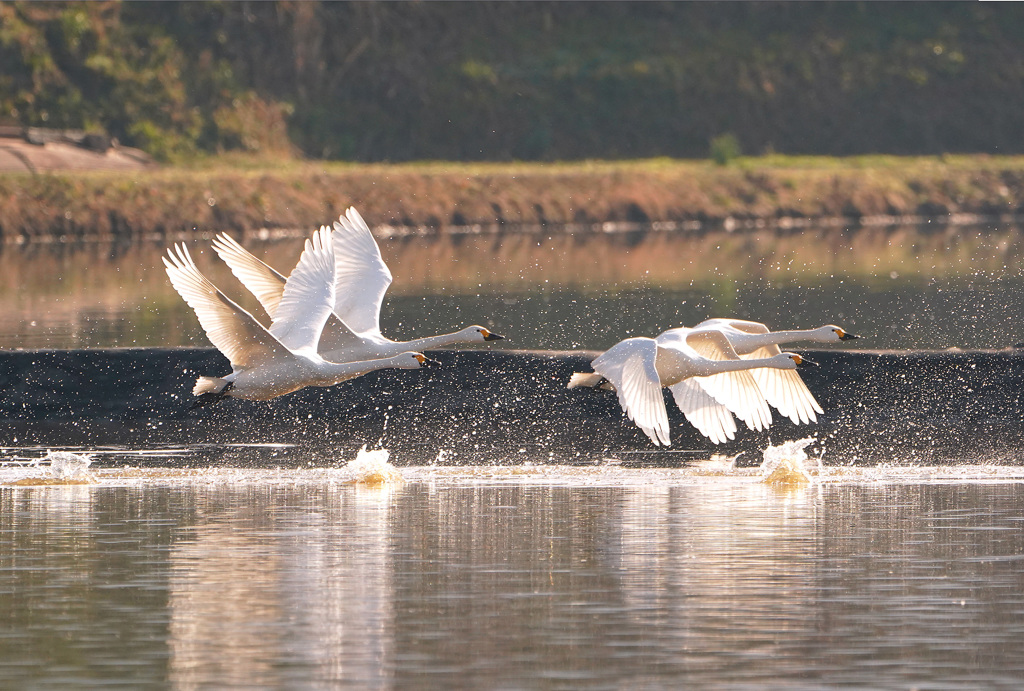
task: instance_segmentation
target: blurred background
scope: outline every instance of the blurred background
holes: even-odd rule
[[[334,2],[0,2],[0,246],[0,346],[14,348],[206,344],[198,324],[163,276],[159,257],[173,240],[188,240],[202,268],[231,296],[259,311],[207,248],[213,232],[230,231],[282,272],[295,265],[304,235],[355,204],[374,228],[396,278],[383,314],[385,333],[400,339],[477,322],[509,334],[508,348],[604,348],[620,338],[721,315],[752,318],[782,329],[836,322],[870,335],[857,348],[1009,347],[1023,341],[1020,219],[1024,192],[1024,7],[1014,3]]]
[[[868,154],[1021,153],[1024,149],[1024,9],[1015,3],[537,2],[109,2],[69,3],[4,2],[0,7],[0,121],[14,125],[82,129],[104,133],[163,160],[236,150],[354,161],[467,160],[557,160],[708,156],[713,139],[721,157],[731,152],[836,155]]]

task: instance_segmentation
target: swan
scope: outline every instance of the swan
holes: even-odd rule
[[[249,313],[227,297],[199,271],[185,246],[180,244],[169,250],[163,262],[172,285],[196,314],[209,339],[230,361],[233,371],[225,377],[199,376],[193,391],[194,396],[211,395],[216,398],[229,396],[253,400],[267,400],[309,386],[330,386],[377,369],[387,368],[418,369],[430,362],[419,352],[406,352],[387,358],[341,364],[327,361],[316,353],[316,346],[334,300],[335,268],[331,234],[323,229],[307,241],[299,261],[284,287],[269,331]]]
[[[662,336],[675,333],[685,335],[688,343],[704,356],[713,359],[733,359],[717,347],[717,342],[700,337],[710,331],[717,331],[725,335],[733,349],[741,358],[766,358],[781,354],[780,344],[796,341],[837,342],[860,338],[838,326],[830,324],[807,330],[770,331],[766,325],[757,322],[733,319],[718,318],[706,320],[692,328],[681,331],[674,329],[664,332]],[[824,412],[796,371],[760,368],[750,371],[767,401],[795,424],[817,422],[817,413]]]
[[[333,310],[325,326],[318,350],[322,357],[336,362],[385,357],[405,351],[439,348],[455,344],[500,340],[504,338],[479,325],[469,326],[457,332],[399,342],[384,337],[380,329],[379,318],[383,298],[392,281],[392,276],[366,223],[353,206],[332,225],[336,268]],[[278,308],[286,280],[284,276],[251,254],[229,235],[221,234],[214,239],[213,248],[234,274],[259,301],[269,315],[273,318]],[[318,232],[329,232],[325,225]]]
[[[624,411],[656,445],[670,445],[668,417],[661,388],[669,387],[677,404],[691,424],[716,444],[735,437],[736,427],[730,411],[736,414],[755,430],[770,426],[771,417],[763,396],[749,370],[756,368],[796,369],[813,363],[794,353],[781,353],[773,357],[757,359],[739,359],[722,333],[709,331],[698,338],[717,342],[717,347],[731,355],[731,359],[712,359],[703,356],[686,341],[685,333],[662,334],[657,338],[636,337],[623,340],[592,361],[593,373],[573,373],[567,388],[580,386],[614,388]]]

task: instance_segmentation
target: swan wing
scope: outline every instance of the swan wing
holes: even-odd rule
[[[305,248],[295,268],[287,280],[280,303],[275,313],[270,331],[280,342],[293,351],[311,351],[315,353],[335,298],[335,264],[331,232],[325,226],[305,242]]]
[[[273,321],[283,294],[287,278],[243,248],[236,240],[226,233],[217,235],[212,244],[217,254],[228,266],[237,279],[255,296]]]
[[[763,334],[771,332],[765,324],[751,321],[726,318],[715,318],[706,320],[697,325],[694,329],[707,328],[717,328],[730,327],[739,331],[751,334]]]
[[[772,419],[771,412],[764,395],[750,371],[742,370],[730,372],[723,372],[709,376],[694,378],[698,385],[713,398],[738,416],[750,429],[761,430],[770,426]],[[741,359],[724,333],[716,329],[690,331],[686,336],[686,343],[700,355],[710,360],[719,361],[729,361]]]
[[[355,349],[362,351],[367,342],[360,334],[356,334],[340,319],[335,315],[331,313],[324,327],[319,343],[318,350],[324,358],[332,362],[348,362],[348,354]]]
[[[355,333],[380,334],[379,317],[384,296],[392,281],[392,276],[367,225],[355,208],[349,208],[344,216],[334,223],[335,265],[336,292],[333,312]]]
[[[163,260],[167,274],[177,292],[194,311],[209,339],[230,361],[233,369],[238,370],[256,366],[262,363],[288,356],[288,352],[253,316],[222,293],[199,271],[184,245],[176,245]]]
[[[685,343],[703,357],[714,360],[738,360],[740,357],[725,334],[717,329],[678,329],[671,332],[666,332],[666,336],[676,332],[683,332]]]
[[[795,424],[817,422],[817,413],[824,412],[802,379],[797,371],[768,368],[755,368],[750,371],[768,403],[776,408],[784,416],[790,418]],[[777,345],[760,348],[744,358],[751,359],[773,357],[781,352]]]
[[[620,342],[591,362],[594,370],[614,385],[621,406],[631,420],[656,444],[670,445],[669,423],[659,376],[656,368],[657,344],[653,338],[632,338]]]
[[[772,421],[771,411],[756,381],[749,370],[730,372],[724,372],[708,376],[693,378],[696,383],[716,401],[724,406],[738,417],[751,429],[760,431],[770,426]]]
[[[734,439],[737,429],[735,419],[727,408],[716,401],[692,379],[685,379],[669,388],[677,405],[689,422],[704,436],[714,443],[719,444]]]

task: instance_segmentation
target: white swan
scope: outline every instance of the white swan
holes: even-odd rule
[[[349,208],[344,216],[334,223],[333,236],[336,269],[334,302],[331,316],[326,323],[318,352],[329,361],[342,362],[361,359],[386,357],[403,351],[439,348],[454,344],[500,340],[504,338],[481,326],[473,325],[457,332],[399,342],[388,339],[381,334],[379,319],[383,298],[392,281],[392,276],[366,223],[354,208]],[[227,234],[220,234],[214,239],[213,248],[236,276],[254,295],[271,317],[275,316],[286,280],[284,276],[251,254]]]
[[[184,245],[170,249],[163,261],[172,285],[195,312],[209,339],[231,361],[232,373],[224,377],[199,376],[193,391],[194,395],[230,396],[254,400],[266,400],[309,386],[330,386],[377,369],[388,368],[417,369],[429,362],[421,353],[407,352],[390,358],[340,364],[327,361],[316,353],[316,346],[334,301],[334,261],[331,234],[324,229],[307,240],[301,258],[285,285],[271,326],[268,331],[250,314],[218,290],[198,269]]]
[[[706,320],[691,329],[682,329],[688,343],[703,356],[713,359],[732,359],[731,353],[725,353],[717,347],[717,341],[701,338],[702,334],[712,331],[724,334],[735,352],[742,358],[768,358],[782,353],[779,344],[797,341],[836,342],[857,339],[857,335],[849,333],[834,324],[807,330],[770,331],[766,325],[751,321],[718,318]],[[822,409],[796,371],[761,368],[751,372],[768,403],[795,424],[814,422]],[[661,335],[681,332],[675,328]]]
[[[661,388],[669,387],[677,404],[690,422],[715,444],[734,438],[736,428],[730,410],[757,430],[766,427],[772,421],[763,396],[748,370],[765,367],[789,370],[811,363],[795,353],[781,353],[775,357],[743,360],[733,353],[733,359],[717,360],[703,357],[679,334],[670,334],[657,338],[631,338],[620,342],[593,361],[594,374],[573,373],[568,386],[602,386],[606,380],[616,390],[620,404],[627,415],[656,444],[670,445],[669,423]],[[733,350],[721,333],[708,332],[700,338],[719,341],[718,346],[724,353]],[[731,373],[724,377],[715,377],[723,373]]]

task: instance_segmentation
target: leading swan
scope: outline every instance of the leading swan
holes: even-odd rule
[[[733,438],[736,430],[730,410],[755,429],[763,429],[771,423],[771,416],[761,392],[749,371],[760,367],[791,370],[811,363],[795,353],[781,353],[774,357],[759,359],[740,359],[722,333],[709,331],[696,338],[711,341],[723,352],[731,354],[731,359],[713,359],[703,356],[688,343],[684,333],[665,333],[656,339],[640,337],[621,341],[593,361],[594,374],[576,373],[570,378],[569,388],[580,386],[598,387],[608,383],[614,388],[624,412],[656,444],[670,445],[669,422],[661,388],[669,387],[677,404],[691,423],[715,444]]]
[[[663,336],[671,334],[681,335],[701,355],[716,360],[733,358],[732,351],[726,352],[717,347],[718,341],[702,338],[703,334],[714,331],[724,335],[735,352],[742,358],[767,358],[777,356],[782,352],[778,345],[798,341],[809,341],[825,343],[853,340],[860,337],[832,324],[826,325],[814,329],[770,331],[765,324],[751,321],[723,318],[707,319],[691,329],[674,329],[664,332]],[[750,371],[767,401],[795,424],[814,422],[822,409],[797,372],[770,368],[759,368]]]

